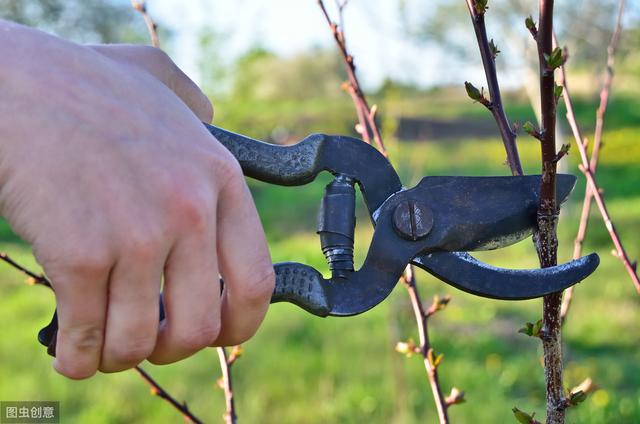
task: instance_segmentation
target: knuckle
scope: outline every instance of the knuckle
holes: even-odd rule
[[[125,247],[121,250],[129,257],[135,258],[138,263],[148,263],[152,261],[161,246],[161,241],[150,233],[144,234],[138,234],[132,233],[127,236],[125,243]]]
[[[84,248],[77,246],[64,252],[58,260],[53,261],[53,266],[57,265],[62,270],[69,271],[79,275],[94,275],[108,271],[112,265],[113,259],[109,251],[102,247],[94,247]]]
[[[155,338],[138,336],[136,337],[127,338],[125,341],[121,341],[112,346],[106,346],[105,349],[106,356],[110,358],[113,363],[126,366],[128,368],[136,365],[148,358],[151,354],[155,346]]]
[[[91,353],[96,351],[100,351],[103,343],[104,335],[104,329],[98,326],[90,325],[86,325],[77,327],[64,329],[60,327],[60,332],[64,342],[72,346],[74,351],[82,353]]]
[[[186,330],[181,331],[176,338],[176,344],[183,350],[194,352],[212,345],[217,338],[220,332],[220,320],[215,320],[217,321],[207,323],[200,326],[195,326]]]
[[[172,197],[173,199],[171,203],[174,207],[174,211],[178,220],[199,231],[204,231],[207,227],[212,214],[213,209],[212,200],[203,191],[194,186],[190,188],[183,188],[178,190]]]

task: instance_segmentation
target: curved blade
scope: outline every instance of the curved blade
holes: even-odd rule
[[[508,300],[520,300],[538,297],[563,290],[568,287],[579,282],[591,274],[597,267],[599,263],[599,256],[594,253],[558,266],[542,269],[520,270],[497,268],[477,260],[465,252],[438,252],[414,257],[412,263],[425,270],[439,279],[457,288],[472,294],[490,298]]]
[[[433,228],[425,240],[429,250],[455,252],[496,249],[510,245],[529,236],[536,222],[536,212],[538,207],[541,176],[537,175],[516,177],[426,177],[414,188],[396,195],[425,206],[433,213]],[[557,174],[557,194],[558,204],[565,201],[575,185],[576,177],[572,175]]]

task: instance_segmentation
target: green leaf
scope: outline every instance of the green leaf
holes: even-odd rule
[[[477,14],[482,15],[485,13],[488,8],[488,0],[476,0],[475,3],[475,7]]]
[[[533,420],[533,416],[526,413],[522,411],[515,407],[511,409],[513,413],[518,422],[522,424],[530,424]]]
[[[532,336],[538,336],[543,325],[543,322],[541,318],[540,320],[536,321],[536,322],[532,327]]]
[[[525,24],[527,29],[532,30],[536,29],[535,23],[532,17],[533,16],[528,16],[525,20]]]
[[[517,333],[521,333],[530,336],[532,335],[533,324],[528,322],[525,325],[525,327],[519,329]]]
[[[534,323],[528,322],[525,325],[525,327],[519,329],[518,332],[519,333],[525,334],[531,337],[535,337],[539,336],[542,325],[543,325],[542,320],[539,320]]]
[[[481,91],[476,88],[473,84],[467,81],[465,81],[465,88],[468,96],[472,99],[476,101],[480,101],[483,97]]]
[[[444,356],[444,354],[443,353],[439,353],[435,358],[433,362],[434,368],[438,366],[441,363]]]
[[[528,134],[532,134],[536,132],[535,127],[530,121],[528,121],[524,123],[522,127],[524,131],[528,133]]]
[[[551,53],[550,55],[544,54],[545,59],[548,67],[552,70],[557,68],[563,65],[564,59],[562,49],[556,47]]]
[[[490,50],[492,54],[492,57],[495,59],[500,51],[495,43],[493,39],[491,39],[489,43]]]
[[[562,95],[563,91],[563,86],[556,85],[554,81],[554,95],[556,99],[556,104]]]

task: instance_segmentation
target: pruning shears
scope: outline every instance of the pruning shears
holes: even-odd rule
[[[333,181],[326,186],[318,214],[318,231],[321,247],[331,272],[331,278],[324,278],[319,271],[303,263],[275,263],[276,283],[271,302],[290,302],[317,316],[351,316],[367,311],[382,302],[391,292],[408,264],[422,268],[444,282],[464,291],[483,297],[507,300],[531,299],[560,291],[579,282],[591,274],[599,265],[599,257],[594,253],[558,266],[542,269],[515,270],[495,267],[474,258],[467,252],[502,248],[528,237],[535,226],[541,176],[491,177],[426,176],[413,188],[404,188],[397,173],[387,158],[370,145],[352,137],[314,134],[292,146],[279,146],[266,143],[210,125],[205,124],[210,133],[234,155],[246,176],[275,185],[296,186],[311,183],[323,170],[334,175]],[[359,187],[374,228],[372,240],[363,265],[357,271],[354,267],[355,185]],[[557,178],[557,199],[560,204],[567,199],[576,182],[576,176],[559,174]],[[55,313],[52,322],[39,332],[39,340],[54,355],[57,321]]]

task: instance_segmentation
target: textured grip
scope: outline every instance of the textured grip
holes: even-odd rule
[[[306,184],[313,180],[322,168],[317,162],[320,157],[319,150],[324,136],[316,134],[310,136],[293,146],[280,146],[266,143],[210,125],[205,124],[210,133],[233,154],[240,164],[246,176],[274,184],[289,186]]]
[[[274,265],[276,276],[275,288],[272,296],[271,303],[282,302],[284,301],[292,303],[315,315],[323,317],[327,316],[331,310],[330,301],[325,286],[330,283],[324,279],[320,273],[310,266],[298,263],[279,263]]]

